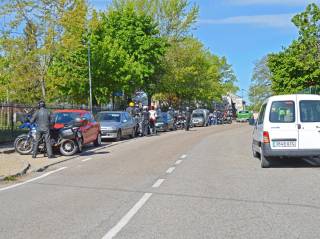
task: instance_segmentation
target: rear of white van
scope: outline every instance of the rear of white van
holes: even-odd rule
[[[264,120],[263,131],[263,140],[261,149],[265,157],[280,157],[287,156],[292,157],[315,156],[320,155],[320,96],[310,95],[287,95],[283,96],[279,96],[271,97],[268,103]]]

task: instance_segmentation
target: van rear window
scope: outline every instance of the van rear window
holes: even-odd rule
[[[295,122],[295,103],[292,101],[274,101],[271,106],[270,114],[269,118],[270,122],[275,123],[291,123]]]
[[[309,100],[307,101],[300,101],[300,118],[301,122],[320,122],[320,101],[314,100]]]

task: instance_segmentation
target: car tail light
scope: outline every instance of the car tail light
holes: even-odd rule
[[[269,132],[265,131],[263,133],[263,143],[265,144],[269,144],[270,142]]]

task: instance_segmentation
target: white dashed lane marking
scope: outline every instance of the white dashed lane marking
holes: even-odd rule
[[[164,179],[159,179],[153,184],[152,188],[157,188],[161,186],[161,184],[166,180]]]
[[[92,160],[92,158],[86,158],[88,159],[83,159],[82,162],[86,162],[87,161]]]
[[[150,198],[152,195],[152,193],[145,193],[141,199],[135,204],[133,208],[131,208],[129,212],[112,228],[109,231],[102,239],[111,239],[115,237],[130,221],[134,216],[143,206]]]
[[[175,167],[170,167],[166,172],[167,174],[171,174],[175,169]]]
[[[175,165],[178,165],[182,163],[184,161],[180,160],[177,160],[175,163]]]
[[[188,156],[184,154],[185,155],[183,155],[179,158],[184,159]]]

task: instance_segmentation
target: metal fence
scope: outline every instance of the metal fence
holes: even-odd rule
[[[27,105],[17,104],[0,103],[0,143],[9,142],[13,141],[15,137],[24,131],[18,128],[24,120],[27,114],[33,114],[35,110],[36,110],[34,106]],[[89,110],[88,106],[84,105],[73,105],[66,104],[62,105],[48,105],[48,109],[52,110],[63,109],[78,109]],[[97,106],[92,108],[94,114],[101,111],[110,109],[106,106]]]

